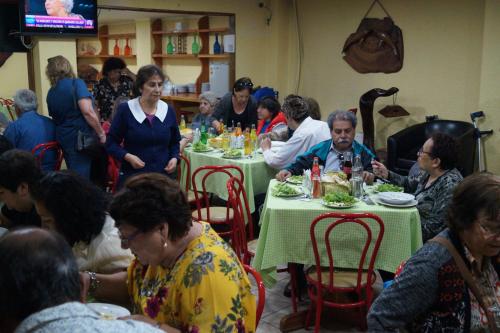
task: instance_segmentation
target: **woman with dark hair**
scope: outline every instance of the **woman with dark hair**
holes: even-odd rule
[[[418,153],[418,163],[420,168],[423,172],[421,176],[414,178],[400,175],[388,170],[382,163],[372,160],[373,173],[377,176],[388,180],[392,183],[404,187],[405,192],[414,194],[417,201],[417,208],[419,212],[421,222],[423,242],[425,242],[436,235],[445,228],[444,219],[447,206],[452,196],[453,190],[456,186],[464,178],[456,168],[458,149],[458,143],[451,137],[442,133],[434,133],[424,144]]]
[[[256,308],[249,281],[241,264],[230,246],[215,233],[207,222],[192,222],[190,206],[178,183],[161,174],[149,173],[134,176],[128,179],[123,188],[114,198],[110,211],[118,226],[123,248],[130,248],[137,257],[130,266],[127,273],[104,275],[90,273],[83,275],[84,288],[92,287],[96,299],[114,302],[121,302],[132,299],[133,303],[133,319],[147,322],[168,332],[255,332]]]
[[[148,65],[140,68],[137,75],[134,89],[137,97],[125,103],[120,104],[111,124],[106,145],[109,154],[122,163],[121,166],[119,184],[123,183],[124,179],[133,174],[144,172],[158,172],[174,177],[179,156],[179,143],[181,139],[174,109],[160,99],[165,76],[160,68],[154,65]]]
[[[236,126],[239,122],[243,129],[257,124],[257,102],[252,95],[253,84],[250,78],[244,77],[235,81],[232,91],[223,96],[216,107],[215,111],[213,115],[216,120],[213,121],[213,126],[220,132],[220,122],[217,120],[221,120],[228,126]]]
[[[126,66],[125,62],[121,59],[116,57],[109,57],[104,63],[102,69],[103,78],[93,87],[93,94],[97,104],[101,120],[102,121],[106,121],[110,118],[114,103],[117,98],[121,96],[128,98],[132,97],[132,92],[135,76]]]
[[[257,115],[259,119],[257,129],[257,135],[272,132],[272,131],[279,132],[287,129],[287,121],[282,111],[281,113],[281,106],[279,102],[276,98],[272,97],[264,97],[258,102]]]
[[[449,228],[440,233],[435,239],[427,243],[408,260],[399,276],[395,278],[394,283],[375,300],[368,315],[368,332],[394,332],[405,329],[411,332],[488,332],[488,320],[471,287],[465,280],[453,256],[442,242],[447,243],[450,249],[454,249],[469,271],[485,306],[495,312],[497,322],[500,300],[499,279],[494,267],[496,259],[500,252],[500,177],[491,174],[484,173],[472,175],[466,178],[456,187],[448,210],[447,223]]]
[[[95,132],[101,143],[105,143],[106,136],[101,126],[98,115],[94,109],[92,99],[92,94],[88,91],[84,81],[76,77],[68,60],[62,56],[56,56],[48,59],[48,63],[46,69],[46,73],[51,85],[46,98],[48,111],[56,127],[56,139],[61,146],[64,154],[64,159],[68,169],[75,171],[86,179],[90,179],[91,173],[91,166],[92,160],[90,156],[82,152],[76,151],[78,132],[90,133]]]
[[[77,175],[69,172],[59,171],[49,173],[43,177],[31,192],[37,212],[41,219],[43,228],[54,230],[62,234],[72,248],[80,270],[90,270],[105,273],[109,273],[126,269],[133,257],[130,251],[121,249],[119,236],[113,220],[106,212],[108,202],[104,192],[96,186]]]

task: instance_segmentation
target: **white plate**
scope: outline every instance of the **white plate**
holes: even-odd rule
[[[301,185],[303,182],[303,176],[300,176],[301,179],[299,180],[291,179],[293,178],[290,178],[294,176],[290,176],[290,177],[286,179],[286,183],[287,182],[291,184],[297,185]]]
[[[202,150],[196,150],[192,149],[192,152],[201,153],[209,152],[215,149],[211,147],[207,147],[206,149]]]
[[[100,314],[102,319],[106,319],[111,320],[130,315],[130,311],[127,309],[123,307],[117,305],[104,303],[87,303],[87,306],[96,312]]]
[[[382,202],[391,204],[398,205],[409,203],[413,200],[415,199],[414,195],[406,193],[398,192],[380,192],[382,193],[378,193],[378,197]]]
[[[355,206],[356,202],[351,204],[338,203],[332,202],[326,202],[323,200],[321,200],[321,204],[327,207],[332,208],[344,209],[345,208],[350,208],[354,206]]]
[[[418,201],[417,200],[413,200],[408,203],[402,204],[392,204],[378,200],[378,204],[379,203],[386,206],[390,207],[399,208],[407,208],[416,206],[418,203]]]
[[[0,237],[5,234],[8,230],[6,228],[0,227]]]

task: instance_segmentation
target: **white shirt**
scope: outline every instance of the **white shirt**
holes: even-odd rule
[[[292,162],[294,162],[297,156],[303,153],[313,146],[325,140],[331,139],[331,134],[328,126],[326,122],[315,120],[308,116],[299,126],[295,131],[292,137],[280,148],[274,152],[270,149],[263,152],[264,159],[267,164],[276,169],[282,169]]]

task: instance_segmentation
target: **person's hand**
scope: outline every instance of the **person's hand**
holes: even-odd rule
[[[107,134],[103,133],[99,135],[99,140],[101,144],[105,144],[106,142],[106,135]]]
[[[270,149],[272,144],[270,139],[267,137],[265,138],[261,141],[260,146],[261,147],[263,151],[269,150]]]
[[[81,296],[80,294],[81,301],[82,303],[86,303],[89,290],[90,286],[90,277],[88,273],[86,272],[81,272],[79,273],[80,277],[80,286],[81,292],[80,290]]]
[[[214,127],[216,129],[218,133],[221,133],[221,123],[219,121],[215,120],[213,120],[212,123],[212,127]]]
[[[373,184],[373,183],[375,176],[373,173],[367,171],[363,171],[363,179],[365,183],[369,185]]]
[[[187,139],[187,142],[192,142],[193,140],[193,133],[187,133],[189,134],[185,134],[184,137],[185,138]]]
[[[277,174],[276,175],[276,179],[280,181],[284,181],[289,177],[291,176],[291,172],[285,169],[286,170],[282,170]]]
[[[140,158],[135,155],[128,153],[127,153],[124,158],[134,169],[140,169],[144,168],[145,164]]]
[[[126,67],[123,70],[122,68],[121,75],[123,75],[127,76],[131,78],[135,78],[135,74],[132,72]]]
[[[177,166],[177,159],[175,158],[171,158],[173,159],[170,159],[167,165],[164,170],[168,173],[170,173],[174,172]]]
[[[373,159],[371,163],[372,165],[374,175],[381,178],[386,179],[388,178],[388,171],[384,164],[381,163]]]

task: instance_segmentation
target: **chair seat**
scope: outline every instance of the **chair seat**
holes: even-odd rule
[[[191,190],[189,190],[187,194],[187,199],[189,203],[197,202],[196,201],[195,193]]]
[[[247,248],[249,253],[253,256],[255,256],[255,255],[257,248],[258,243],[258,239],[256,239],[249,241],[247,244]]]
[[[355,288],[357,281],[357,270],[345,269],[335,269],[334,274],[334,286],[340,288]],[[317,282],[317,277],[316,268],[313,266],[307,270],[306,276],[309,281],[313,282]],[[322,268],[321,278],[323,286],[328,286],[329,279],[330,275],[328,268]],[[367,272],[363,270],[361,281],[361,286],[366,286]],[[371,280],[372,285],[377,279],[376,274]]]
[[[202,208],[201,211],[201,220],[211,223],[222,223],[226,222],[226,216],[227,208],[225,207],[221,207],[213,206],[215,207],[210,207],[210,221],[208,221],[207,216],[207,208]],[[198,220],[198,212],[199,211],[195,210],[192,213],[192,218],[196,220]],[[229,219],[232,220],[234,215],[233,209],[229,208]]]

